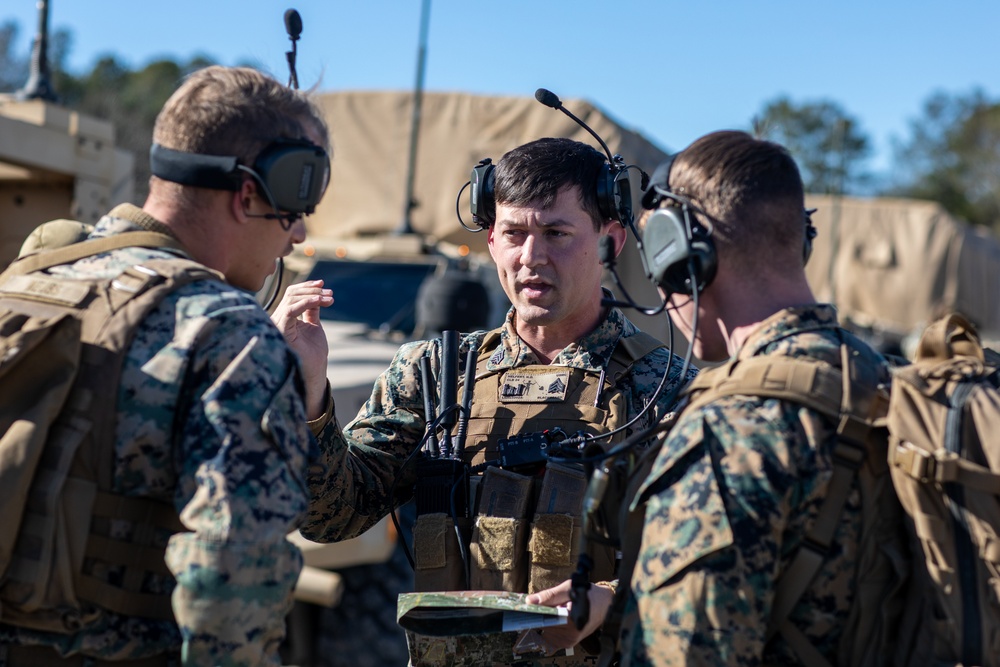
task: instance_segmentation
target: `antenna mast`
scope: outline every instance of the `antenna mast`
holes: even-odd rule
[[[418,141],[421,118],[422,103],[430,7],[430,0],[423,0],[422,4],[417,66],[409,148],[409,156],[407,166],[407,176],[404,204],[403,218],[396,233],[400,235],[413,233],[411,214],[413,209],[418,205],[414,198],[414,186]]]
[[[37,0],[38,16],[38,31],[34,40],[31,61],[31,66],[29,78],[24,88],[17,92],[17,98],[22,100],[39,99],[52,102],[57,102],[58,98],[51,84],[49,67],[47,55],[48,45],[48,0]]]

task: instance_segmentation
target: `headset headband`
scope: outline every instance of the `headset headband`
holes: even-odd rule
[[[184,185],[221,190],[238,191],[245,174],[253,177],[266,192],[267,199],[281,211],[300,214],[311,214],[323,196],[329,179],[330,167],[328,155],[322,148],[306,140],[279,139],[261,151],[252,168],[242,165],[237,157],[208,155],[174,150],[154,143],[150,151],[150,166],[152,174],[162,179]]]
[[[233,191],[239,190],[243,176],[238,167],[238,158],[231,156],[216,156],[177,151],[155,143],[150,148],[150,166],[152,174],[167,181],[190,186]]]

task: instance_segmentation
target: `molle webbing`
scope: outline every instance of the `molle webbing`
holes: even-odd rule
[[[788,621],[788,617],[819,571],[831,545],[858,470],[867,462],[875,475],[887,471],[885,433],[888,393],[878,385],[874,364],[857,362],[861,353],[845,344],[841,344],[841,369],[819,360],[771,355],[738,359],[699,374],[686,391],[692,398],[686,410],[698,409],[724,397],[738,395],[786,400],[812,409],[826,416],[836,428],[837,438],[833,453],[834,466],[826,497],[820,506],[817,516],[787,568],[777,583],[767,637],[781,633],[805,664],[823,665],[827,663],[800,631]]]
[[[3,620],[16,625],[65,632],[93,617],[82,602],[125,615],[171,620],[169,572],[162,558],[168,535],[184,529],[171,502],[113,494],[114,449],[117,402],[122,367],[136,329],[165,296],[184,285],[201,280],[225,280],[220,274],[185,258],[158,259],[127,268],[113,280],[71,280],[39,272],[43,269],[112,250],[132,246],[180,248],[176,239],[151,232],[130,232],[34,254],[17,261],[0,277],[0,306],[26,329],[53,330],[56,322],[74,322],[78,367],[65,400],[40,418],[48,420],[44,444],[36,463],[25,463],[33,481],[19,512],[20,528],[1,590]],[[12,372],[32,374],[37,371],[37,360],[29,358]],[[142,592],[150,575],[169,584],[153,588],[161,593]],[[58,337],[42,344],[56,350],[62,345]]]
[[[186,530],[173,506],[167,503],[103,492],[98,492],[94,501],[92,530],[86,545],[84,570],[77,581],[77,591],[80,597],[122,615],[169,620],[173,619],[169,596],[141,592],[145,577],[151,574],[164,579],[172,576],[164,561],[165,536]],[[122,568],[124,573],[120,585],[113,585],[86,572],[98,564],[111,569]],[[132,532],[129,539],[117,539],[97,533],[108,529],[115,521],[128,521]]]
[[[558,403],[511,403],[500,400],[500,389],[503,376],[508,370],[517,371],[524,369],[506,369],[496,372],[487,370],[487,363],[500,339],[500,328],[486,334],[479,348],[473,400],[467,436],[466,452],[470,455],[472,465],[495,458],[497,440],[518,433],[538,432],[558,426],[570,435],[581,430],[593,434],[605,433],[626,423],[629,408],[624,392],[608,392],[627,376],[635,362],[664,345],[660,341],[642,332],[620,338],[604,372],[600,374],[569,368],[571,375],[566,399]],[[608,441],[613,443],[621,440],[625,434],[619,434]],[[556,368],[551,365],[538,368]]]

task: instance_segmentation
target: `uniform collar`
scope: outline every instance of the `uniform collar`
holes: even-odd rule
[[[606,366],[619,339],[624,335],[632,335],[638,330],[618,308],[612,307],[608,312],[603,321],[593,330],[577,341],[564,348],[552,361],[550,365],[577,368],[597,372]],[[532,350],[517,334],[515,328],[515,311],[513,307],[508,312],[504,324],[501,329],[500,340],[487,364],[487,369],[493,371],[541,363]]]
[[[176,235],[172,229],[152,216],[142,209],[132,204],[124,203],[114,208],[96,224],[94,236],[109,236],[117,233],[140,230],[156,232],[177,239]]]
[[[812,304],[807,306],[791,307],[780,310],[764,320],[746,340],[736,356],[741,359],[757,355],[776,342],[791,335],[812,331],[835,329],[839,327],[836,308],[829,304]]]

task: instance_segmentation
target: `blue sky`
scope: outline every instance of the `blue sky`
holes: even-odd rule
[[[693,2],[506,0],[490,3],[465,0],[431,0],[425,86],[429,90],[532,96],[537,87],[547,87],[563,99],[586,98],[623,124],[645,135],[665,150],[679,150],[704,133],[723,128],[746,129],[765,103],[782,94],[799,103],[829,99],[841,105],[872,138],[875,152],[870,168],[888,168],[892,137],[908,137],[908,126],[932,92],[965,93],[979,86],[990,99],[999,99],[1000,2],[958,0],[948,3],[902,0],[818,2],[779,0]],[[101,54],[115,53],[133,68],[163,56],[184,60],[199,52],[227,65],[251,61],[286,81],[284,11],[292,6],[301,14],[305,28],[298,44],[298,74],[303,88],[317,83],[321,90],[410,89],[415,81],[421,0],[217,0],[150,2],[115,0],[50,0],[50,27],[72,31],[71,71],[85,72]],[[37,20],[35,0],[4,0],[0,22],[16,21],[20,28],[19,45],[27,55]]]

